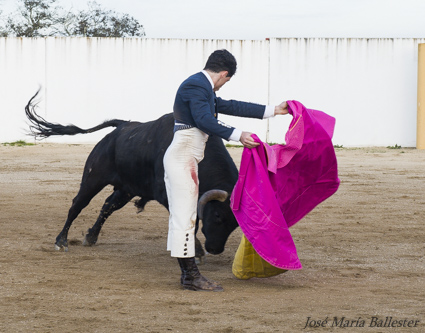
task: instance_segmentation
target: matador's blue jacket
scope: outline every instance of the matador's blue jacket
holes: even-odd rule
[[[191,76],[182,83],[177,92],[173,109],[176,123],[188,125],[195,127],[210,135],[216,135],[228,141],[234,129],[234,128],[217,120],[218,113],[237,116],[262,119],[265,111],[265,105],[243,102],[232,100],[224,100],[216,96],[208,79],[202,72],[200,72]]]

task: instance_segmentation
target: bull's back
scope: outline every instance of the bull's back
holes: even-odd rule
[[[101,175],[107,183],[119,187],[124,187],[136,195],[152,197],[159,188],[165,187],[163,179],[164,175],[163,160],[164,155],[173,138],[173,131],[174,121],[173,114],[167,114],[156,120],[144,123],[136,122],[130,122],[124,123],[107,135],[95,146],[86,163],[85,172],[97,170],[101,170]],[[238,174],[237,168],[223,143],[222,138],[211,136],[207,142],[204,159],[199,166],[200,194],[216,187],[230,192],[237,180]]]
[[[120,132],[116,140],[115,147],[115,164],[120,177],[121,181],[132,187],[134,192],[139,195],[151,195],[154,191],[155,183],[163,181],[163,157],[172,140],[174,121],[172,114],[168,114],[154,121],[143,123],[131,123],[121,129],[117,128]]]
[[[83,177],[87,177],[89,173],[100,173],[107,183],[119,187],[126,186],[130,183],[137,187],[143,186],[145,183],[149,183],[154,171],[153,169],[158,160],[161,159],[172,139],[174,122],[172,114],[167,114],[156,120],[144,123],[136,122],[126,122],[119,126],[113,131],[105,136],[94,148],[87,159]]]
[[[125,126],[115,129],[120,131],[117,137],[115,146],[116,163],[118,167],[128,170],[143,164],[153,164],[162,154],[162,157],[172,140],[173,134],[173,126],[174,122],[172,114],[167,114],[154,121],[144,123],[132,122]]]

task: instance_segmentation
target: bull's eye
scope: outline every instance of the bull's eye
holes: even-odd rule
[[[223,218],[222,220],[221,216],[218,212],[214,212],[215,220],[215,222],[219,224],[223,223]]]

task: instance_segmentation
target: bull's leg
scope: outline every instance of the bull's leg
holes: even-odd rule
[[[82,210],[89,204],[91,200],[104,186],[98,186],[93,188],[89,188],[86,186],[82,186],[76,197],[73,199],[72,204],[69,210],[67,219],[64,226],[62,230],[56,238],[55,247],[57,251],[63,249],[65,252],[68,251],[68,232],[73,222],[77,217]]]
[[[84,240],[83,245],[90,246],[96,244],[100,231],[104,223],[109,216],[115,211],[120,209],[126,205],[133,197],[132,195],[121,190],[115,190],[106,200],[101,210],[97,220],[93,226],[88,231],[86,235]]]
[[[196,264],[200,265],[204,264],[205,260],[205,252],[201,243],[195,234],[195,256]]]
[[[195,235],[195,256],[196,264],[200,265],[204,264],[205,260],[205,252],[202,245],[200,241],[196,236],[199,228],[199,220],[198,216],[196,220]]]

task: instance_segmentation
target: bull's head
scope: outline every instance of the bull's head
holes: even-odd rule
[[[221,254],[224,250],[225,244],[229,236],[236,228],[238,224],[230,207],[229,195],[226,191],[220,190],[211,190],[204,193],[199,200],[198,205],[198,217],[202,222],[202,231],[206,238],[205,245],[206,251],[212,254]]]

